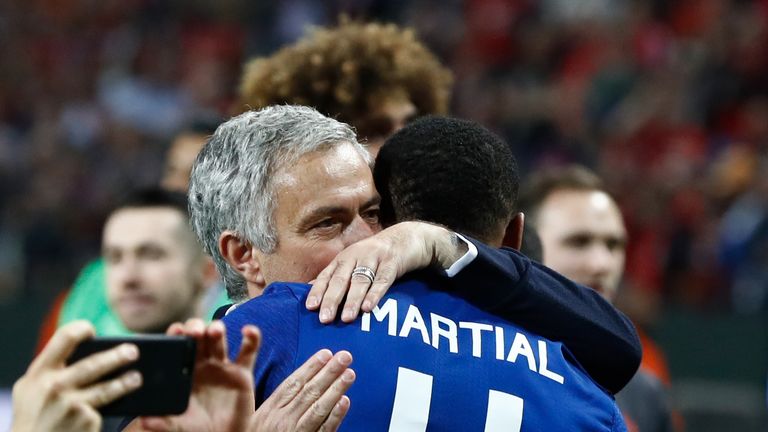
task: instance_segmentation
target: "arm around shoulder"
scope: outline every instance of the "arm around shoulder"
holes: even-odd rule
[[[518,324],[549,339],[563,342],[590,376],[599,384],[612,393],[616,393],[628,383],[639,366],[642,353],[640,342],[634,326],[629,319],[593,290],[572,281],[540,264],[533,262],[515,250],[493,248],[473,239],[469,239],[478,250],[478,256],[452,278],[452,292],[482,309]]]

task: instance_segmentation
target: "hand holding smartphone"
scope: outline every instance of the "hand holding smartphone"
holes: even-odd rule
[[[194,339],[183,336],[143,335],[128,337],[99,337],[87,340],[79,344],[73,353],[67,360],[67,364],[72,364],[92,354],[109,349],[124,343],[135,344],[139,350],[139,357],[137,361],[117,369],[101,378],[100,381],[105,381],[118,376],[129,370],[135,370],[141,373],[143,382],[142,387],[98,409],[101,414],[107,416],[140,415],[161,415],[180,414],[186,410],[190,395],[194,365],[196,344]]]

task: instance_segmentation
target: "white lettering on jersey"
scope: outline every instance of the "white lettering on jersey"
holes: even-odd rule
[[[416,329],[420,331],[422,336],[422,339],[425,344],[429,344],[430,342],[429,334],[424,320],[419,310],[414,305],[410,305],[402,327],[399,333],[400,337],[407,337],[412,329]]]
[[[388,335],[393,336],[397,335],[397,300],[390,298],[383,304],[381,308],[377,306],[369,313],[364,313],[361,320],[361,330],[368,332],[370,331],[370,315],[373,314],[377,321],[382,322],[385,318],[389,318],[388,325]]]
[[[430,314],[433,332],[432,337],[432,346],[437,349],[439,348],[439,338],[443,337],[447,339],[449,344],[449,351],[452,353],[458,353],[458,345],[457,324],[453,321],[449,319],[433,313]],[[447,329],[440,326],[441,323],[445,325]]]
[[[461,321],[463,322],[459,322],[459,328],[463,328],[471,330],[472,340],[472,355],[480,359],[482,350],[482,331],[493,331],[493,326],[487,324],[481,323],[465,322]]]
[[[496,359],[504,361],[505,357],[505,351],[504,328],[497,326],[495,326],[496,351]]]
[[[543,340],[536,340],[538,358],[528,338],[523,333],[515,332],[511,345],[507,345],[503,327],[482,323],[461,321],[457,323],[449,318],[433,313],[429,314],[430,318],[429,322],[425,321],[423,313],[415,305],[409,304],[402,324],[398,322],[398,301],[390,297],[379,307],[375,307],[372,312],[363,314],[361,320],[361,331],[371,332],[371,314],[379,324],[386,320],[387,335],[408,338],[413,330],[418,331],[424,344],[430,345],[436,349],[440,349],[440,339],[445,339],[448,344],[448,352],[458,353],[461,345],[467,350],[467,345],[471,345],[472,356],[479,358],[483,356],[482,341],[485,332],[493,332],[495,344],[495,359],[515,364],[520,356],[526,357],[528,367],[531,371],[561,384],[564,384],[564,377],[548,368],[548,343]],[[468,331],[459,332],[460,328]],[[398,333],[398,325],[401,326]]]
[[[553,380],[561,384],[565,383],[564,382],[564,377],[547,369],[547,347],[545,341],[540,340],[538,341],[539,359],[539,373],[544,376]]]
[[[518,355],[522,355],[526,357],[528,361],[529,369],[532,371],[537,371],[534,354],[530,344],[526,337],[520,333],[516,333],[514,340],[510,349],[507,361],[516,362]]]

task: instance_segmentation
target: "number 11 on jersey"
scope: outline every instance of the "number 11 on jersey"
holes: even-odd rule
[[[399,367],[398,372],[394,403],[389,428],[389,432],[425,432],[427,426],[431,401],[433,376],[406,368]],[[489,390],[488,397],[488,404],[484,432],[518,432],[521,430],[524,400],[514,395],[494,390]]]

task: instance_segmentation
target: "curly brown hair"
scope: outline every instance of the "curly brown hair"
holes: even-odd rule
[[[241,101],[246,109],[256,109],[275,104],[297,104],[315,107],[318,111],[354,126],[361,136],[370,125],[366,125],[366,116],[384,99],[393,95],[405,96],[415,107],[418,115],[447,113],[453,76],[424,45],[417,40],[412,30],[401,28],[393,24],[363,23],[343,19],[337,27],[315,28],[299,41],[281,49],[269,57],[255,58],[246,64],[240,88]]]

